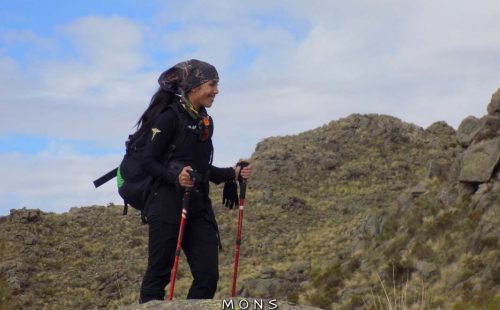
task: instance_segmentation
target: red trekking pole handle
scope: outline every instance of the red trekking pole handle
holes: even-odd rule
[[[242,178],[241,173],[238,177],[238,180],[240,188],[239,202],[238,223],[237,233],[236,246],[235,257],[233,278],[232,293],[232,297],[236,297],[237,275],[238,273],[239,259],[241,242],[242,238],[243,214],[245,202],[246,190],[246,180]],[[238,164],[242,169],[250,164],[247,162],[240,162]]]
[[[182,244],[183,235],[188,212],[189,200],[192,191],[196,184],[197,174],[194,170],[189,172],[190,178],[193,182],[194,186],[185,190],[182,203],[183,205],[180,225],[179,230],[174,263],[172,270],[170,281],[170,287],[168,299],[172,301],[174,290],[176,277]]]

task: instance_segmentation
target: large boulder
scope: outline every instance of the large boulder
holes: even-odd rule
[[[491,100],[487,108],[488,113],[489,115],[500,116],[500,87],[492,96]]]
[[[478,131],[474,135],[473,139],[473,143],[479,142],[483,140],[487,140],[499,136],[500,124],[500,117],[490,115],[486,115],[480,119],[480,127]]]
[[[481,127],[481,123],[479,119],[473,116],[469,116],[463,120],[459,126],[457,133],[457,141],[460,145],[464,147],[468,147],[472,142],[474,137]]]
[[[23,208],[21,209],[14,209],[10,210],[10,215],[9,217],[11,222],[18,223],[26,224],[33,223],[40,221],[45,213],[38,209],[31,209]]]
[[[482,141],[469,147],[464,153],[461,159],[461,166],[459,180],[463,182],[482,183],[487,182],[492,176],[494,170],[500,159],[500,137]]]

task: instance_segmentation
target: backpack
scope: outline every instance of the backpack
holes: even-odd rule
[[[118,193],[124,201],[123,215],[127,214],[129,205],[141,212],[141,219],[144,224],[148,222],[146,216],[147,212],[146,208],[151,191],[156,191],[161,182],[145,172],[142,168],[141,161],[142,163],[143,154],[151,127],[138,129],[134,134],[130,135],[125,143],[126,147],[126,152],[119,166],[93,182],[95,187],[97,188],[115,177],[117,178]],[[184,138],[183,122],[178,110],[170,105],[161,112],[162,113],[171,108],[175,113],[177,117],[177,124],[176,133],[172,142],[168,148],[164,164],[165,166],[170,159],[178,145],[183,142]]]

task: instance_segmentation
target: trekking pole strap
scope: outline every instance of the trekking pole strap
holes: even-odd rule
[[[246,194],[246,180],[242,178],[241,174],[241,170],[249,165],[249,163],[244,161],[241,162],[237,164],[241,167],[240,174],[238,177],[238,180],[240,188],[240,196],[239,194],[240,201],[240,205],[244,205],[244,201]],[[243,204],[242,202],[243,200]]]
[[[236,165],[241,167],[240,172],[240,174],[238,176],[238,181],[240,182],[245,180],[241,177],[241,170],[248,166],[249,164],[249,163],[245,161],[240,161],[242,162],[236,163],[238,164]]]

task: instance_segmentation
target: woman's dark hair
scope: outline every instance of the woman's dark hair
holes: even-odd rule
[[[136,124],[137,129],[136,135],[138,135],[151,126],[151,124],[155,118],[171,104],[177,96],[170,92],[165,91],[160,87],[152,97],[148,107],[143,113]]]

